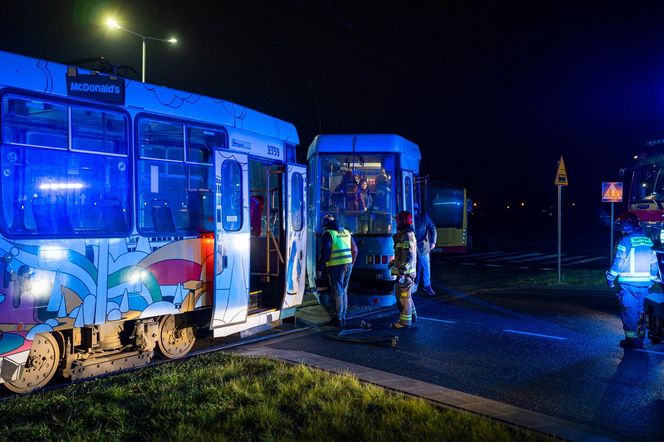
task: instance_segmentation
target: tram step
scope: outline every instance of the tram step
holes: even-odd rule
[[[122,370],[147,365],[151,360],[154,352],[130,352],[126,353],[120,353],[88,360],[80,361],[75,361],[72,365],[71,370],[65,370],[64,375],[70,374],[72,380],[84,379]]]

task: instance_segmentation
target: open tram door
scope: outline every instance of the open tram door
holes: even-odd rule
[[[307,224],[306,215],[306,167],[301,165],[289,164],[287,168],[286,181],[287,193],[286,210],[287,214],[286,233],[287,246],[286,255],[286,274],[284,296],[282,307],[282,318],[294,315],[296,306],[300,305],[303,299],[305,283],[305,270],[306,228]]]
[[[248,155],[215,151],[215,189],[214,286],[213,310],[210,326],[216,336],[223,335],[216,330],[226,326],[243,323],[247,320],[249,296],[250,242],[248,173]]]

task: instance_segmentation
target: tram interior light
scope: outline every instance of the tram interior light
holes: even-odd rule
[[[81,183],[65,183],[53,182],[51,183],[43,183],[39,185],[39,190],[58,190],[81,189],[85,186]]]

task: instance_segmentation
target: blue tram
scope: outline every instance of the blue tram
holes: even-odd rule
[[[226,101],[0,51],[0,356],[0,383],[15,392],[28,392],[46,385],[57,371],[66,378],[82,378],[147,363],[156,350],[169,359],[181,357],[192,348],[199,327],[209,327],[215,337],[258,332],[293,316],[303,297],[305,281],[306,213],[306,167],[294,163],[298,134],[292,124]]]
[[[322,303],[330,302],[325,281],[316,279],[316,260],[320,246],[318,240],[323,216],[329,213],[337,217],[346,228],[353,233],[359,248],[359,254],[353,269],[349,290],[349,305],[386,306],[394,304],[393,283],[387,263],[393,258],[392,235],[397,232],[393,217],[402,210],[413,211],[415,178],[418,174],[421,157],[419,147],[403,137],[392,134],[318,135],[310,145],[307,153],[309,182],[307,275],[309,288],[313,289]]]

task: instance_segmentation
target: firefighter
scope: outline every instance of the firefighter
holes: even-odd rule
[[[620,341],[620,346],[626,349],[642,348],[644,333],[642,319],[644,304],[644,297],[649,293],[649,289],[658,275],[658,267],[656,255],[652,249],[653,243],[643,232],[639,225],[639,218],[633,212],[625,212],[617,218],[616,223],[621,229],[623,236],[616,247],[616,251],[611,268],[606,273],[606,279],[609,287],[614,287],[616,278],[621,286],[617,296],[621,306],[621,317],[626,338]]]
[[[322,237],[321,251],[317,268],[325,268],[329,279],[331,293],[334,300],[335,310],[329,313],[332,318],[330,324],[341,328],[345,328],[347,304],[347,291],[353,265],[357,255],[357,246],[350,232],[338,224],[333,215],[327,214],[322,221],[322,226],[324,230]]]
[[[400,314],[399,320],[391,326],[397,329],[407,328],[411,326],[412,322],[416,321],[416,315],[415,306],[412,299],[411,292],[415,285],[414,283],[416,275],[417,257],[417,244],[413,224],[412,214],[407,211],[402,211],[395,217],[397,225],[397,233],[393,235],[394,251],[394,260],[390,263],[391,269],[391,274],[397,276],[397,281],[395,285],[395,293]]]

